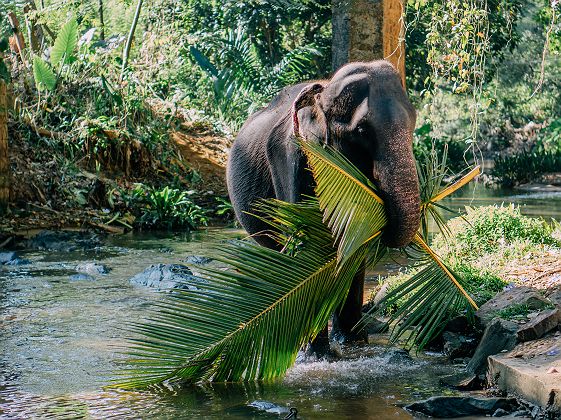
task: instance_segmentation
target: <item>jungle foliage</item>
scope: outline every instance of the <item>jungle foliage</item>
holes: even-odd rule
[[[249,114],[270,100],[284,85],[328,76],[331,72],[331,2],[326,0],[224,1],[159,0],[143,3],[128,62],[124,73],[122,52],[138,3],[109,0],[78,2],[43,1],[24,12],[25,2],[3,2],[1,7],[15,12],[22,25],[21,33],[29,45],[28,28],[35,29],[40,42],[31,55],[28,48],[22,57],[32,64],[33,84],[40,88],[41,95],[29,86],[30,69],[21,65],[17,51],[7,56],[18,105],[17,112],[23,121],[63,136],[50,136],[49,143],[76,159],[119,170],[138,166],[152,172],[158,164],[174,166],[175,156],[166,133],[175,126],[178,113],[191,119],[207,121],[227,134],[234,134]],[[507,156],[522,150],[515,133],[531,122],[547,127],[558,117],[561,106],[559,83],[559,3],[540,0],[524,3],[519,0],[468,1],[412,0],[406,2],[406,70],[409,93],[419,110],[418,146],[424,149],[430,140],[441,150],[448,144],[449,162],[458,169],[468,162],[484,157]],[[144,163],[131,166],[127,159],[111,157],[132,155]],[[0,21],[0,32],[10,34],[6,20]],[[526,156],[539,166],[539,156]],[[511,182],[522,182],[526,177],[518,177]]]

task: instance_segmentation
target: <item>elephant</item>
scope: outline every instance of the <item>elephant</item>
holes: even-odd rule
[[[261,245],[272,248],[279,246],[266,233],[268,226],[252,214],[252,205],[260,199],[273,198],[293,203],[314,192],[314,181],[303,153],[298,144],[297,138],[329,145],[341,152],[376,185],[385,204],[388,221],[382,240],[388,247],[401,247],[411,242],[420,225],[420,194],[412,143],[416,117],[415,109],[409,100],[397,71],[389,62],[382,60],[369,62],[354,62],[341,67],[330,79],[302,83],[284,88],[267,106],[251,115],[239,132],[231,148],[227,166],[227,183],[229,195],[237,217],[242,226]],[[353,342],[364,340],[365,332],[357,333],[352,330],[362,316],[364,274],[364,270],[354,278],[346,301],[333,316],[331,336],[341,342]]]

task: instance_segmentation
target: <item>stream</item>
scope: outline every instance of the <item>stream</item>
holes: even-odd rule
[[[161,298],[161,294],[147,288],[132,285],[128,280],[152,264],[182,263],[187,256],[204,255],[212,244],[245,236],[241,230],[220,228],[186,234],[130,234],[106,238],[102,245],[90,250],[54,251],[29,250],[18,252],[21,258],[28,260],[29,264],[0,266],[0,419],[52,418],[60,419],[91,418],[200,419],[245,418],[285,418],[291,406],[298,410],[298,418],[347,419],[405,419],[413,417],[400,407],[410,402],[435,395],[454,394],[439,383],[439,378],[456,372],[461,368],[449,364],[441,354],[423,353],[411,358],[399,351],[380,344],[345,349],[345,358],[336,362],[297,362],[284,379],[265,384],[227,385],[222,384],[145,392],[106,391],[102,389],[116,374],[128,322],[143,319],[154,302]],[[561,193],[530,193],[500,190],[479,189],[467,188],[446,201],[446,205],[457,210],[466,205],[478,206],[493,203],[514,202],[522,206],[522,213],[561,220]],[[110,268],[109,274],[77,275],[76,266],[85,262],[96,262]]]

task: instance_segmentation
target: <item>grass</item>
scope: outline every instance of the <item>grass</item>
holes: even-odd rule
[[[494,314],[502,319],[509,320],[525,320],[529,314],[537,310],[526,304],[515,304],[503,309],[498,311]],[[555,306],[551,305],[546,305],[543,309],[551,309]]]

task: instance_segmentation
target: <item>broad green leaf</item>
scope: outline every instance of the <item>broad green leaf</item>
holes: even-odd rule
[[[53,91],[56,85],[56,76],[48,64],[44,60],[37,56],[34,56],[33,61],[33,72],[37,89],[40,90],[47,89],[45,90]]]
[[[76,48],[78,39],[78,25],[75,19],[73,18],[63,26],[58,34],[50,53],[50,61],[53,66],[57,66],[60,64],[66,64],[71,62],[75,48]]]

